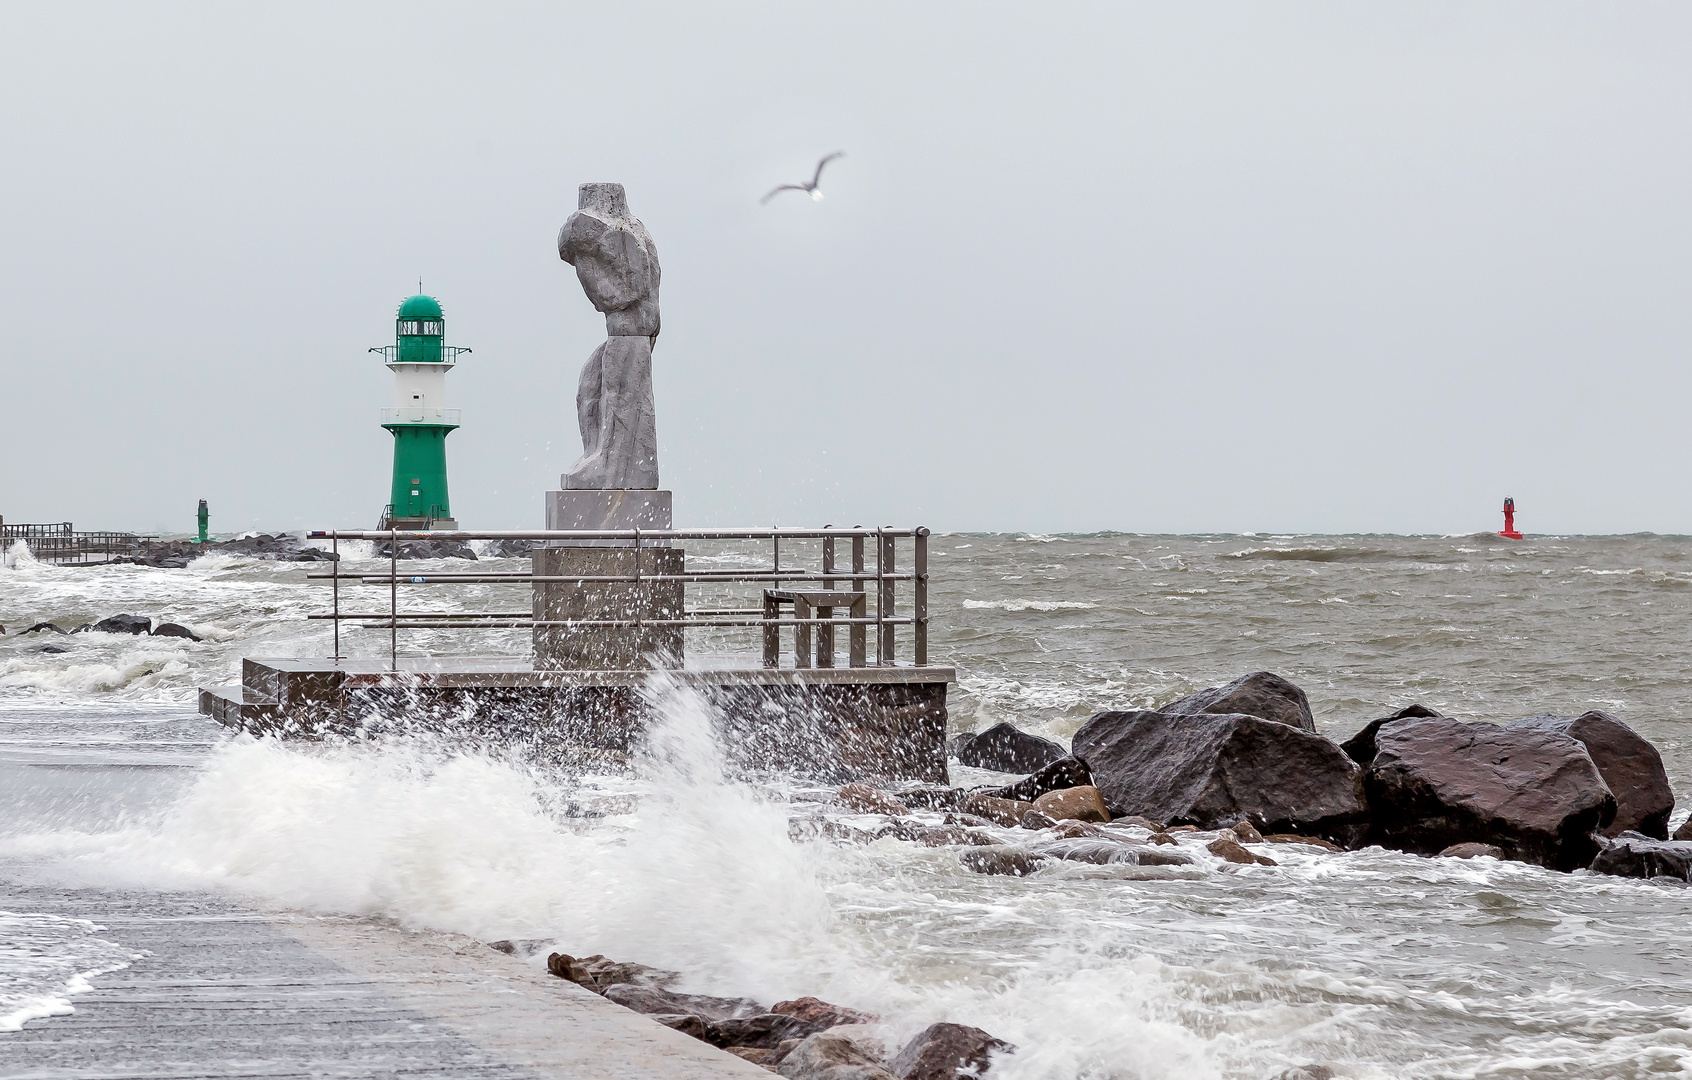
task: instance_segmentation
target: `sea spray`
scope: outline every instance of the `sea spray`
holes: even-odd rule
[[[569,776],[508,756],[459,750],[448,737],[422,735],[315,745],[241,736],[213,752],[185,793],[153,818],[107,832],[54,831],[13,838],[11,852],[58,856],[61,867],[96,883],[160,888],[220,887],[266,904],[312,911],[392,917],[414,927],[465,932],[482,938],[547,937],[578,953],[598,952],[665,966],[736,991],[798,996],[811,988],[799,972],[827,964],[830,910],[811,851],[788,841],[786,808],[743,782],[727,779],[708,705],[692,690],[667,685],[649,692],[654,719],[633,776]],[[571,801],[616,795],[633,810],[598,820],[569,817]]]

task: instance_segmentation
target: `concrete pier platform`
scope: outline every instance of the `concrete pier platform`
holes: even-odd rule
[[[338,1077],[442,1077],[520,1080],[769,1078],[768,1072],[460,935],[411,932],[362,920],[259,914],[217,896],[0,884],[0,909],[89,919],[106,928],[106,937],[142,956],[121,970],[93,977],[93,990],[72,996],[74,1013],[28,1022],[21,1030],[0,1035],[0,1076],[61,1078]]]
[[[660,687],[668,685],[696,690],[729,730],[725,745],[734,765],[748,770],[812,776],[835,783],[847,780],[945,782],[946,693],[955,669],[932,665],[843,668],[757,668],[576,671],[537,668],[527,657],[401,657],[393,670],[385,658],[247,658],[240,686],[202,689],[199,710],[226,725],[253,733],[310,738],[433,728],[540,747],[620,756],[635,753],[652,718]]]

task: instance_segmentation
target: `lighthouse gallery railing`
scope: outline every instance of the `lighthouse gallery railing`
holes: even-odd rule
[[[928,528],[920,526],[912,528],[767,528],[683,530],[525,530],[485,531],[331,530],[310,532],[309,538],[331,541],[332,573],[307,576],[332,582],[332,612],[306,616],[334,623],[334,657],[340,658],[340,623],[355,622],[363,629],[390,630],[390,664],[397,669],[399,629],[510,629],[544,627],[742,627],[763,629],[765,667],[780,663],[773,642],[783,629],[795,632],[797,660],[804,655],[813,627],[817,632],[819,665],[832,666],[833,629],[874,628],[873,664],[854,641],[848,665],[896,666],[896,626],[912,626],[912,664],[928,665]],[[863,616],[831,617],[772,614],[769,589],[757,608],[684,608],[679,619],[536,620],[531,612],[404,611],[399,607],[399,588],[484,584],[532,585],[537,582],[566,584],[641,583],[800,585],[815,581],[828,591],[843,583],[845,592],[862,594]],[[519,572],[455,571],[401,574],[398,563],[401,543],[457,541],[528,541],[538,547],[557,542],[618,541],[637,552],[633,574],[551,576]],[[642,573],[639,552],[681,540],[770,541],[770,565],[730,570],[691,570],[680,574]],[[341,539],[388,544],[388,571],[343,573],[339,553]],[[388,612],[342,612],[340,601],[341,583],[389,587]],[[782,565],[782,541],[820,541],[816,567],[792,564]],[[898,544],[907,539],[911,544],[911,572],[898,572]],[[898,614],[899,584],[909,582],[909,614]],[[838,541],[846,541],[848,562],[842,566]]]
[[[405,407],[401,408],[385,408],[381,410],[381,424],[386,425],[411,423],[459,426],[461,417],[461,410],[440,408]]]

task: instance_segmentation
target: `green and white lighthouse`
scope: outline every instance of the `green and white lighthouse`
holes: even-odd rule
[[[450,507],[445,448],[446,436],[459,426],[460,410],[446,408],[445,379],[459,355],[472,350],[444,345],[444,315],[436,298],[415,294],[404,301],[397,311],[395,345],[369,350],[382,353],[387,366],[395,375],[395,407],[382,410],[382,424],[395,438],[391,495],[378,527],[405,529],[457,529]]]

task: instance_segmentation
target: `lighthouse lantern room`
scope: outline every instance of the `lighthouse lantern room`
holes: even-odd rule
[[[445,446],[446,436],[459,426],[459,410],[446,408],[445,379],[459,355],[472,350],[444,345],[444,315],[436,298],[417,294],[403,301],[396,316],[396,345],[370,349],[383,354],[386,365],[395,375],[395,405],[382,411],[382,426],[395,436],[391,495],[378,528],[415,529],[457,529],[449,501]]]

